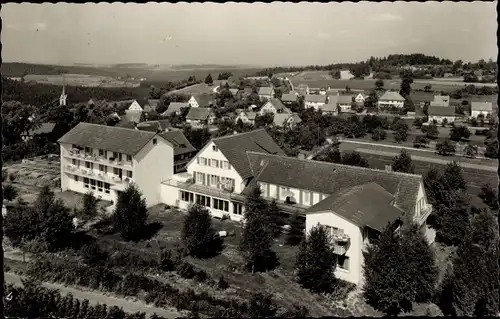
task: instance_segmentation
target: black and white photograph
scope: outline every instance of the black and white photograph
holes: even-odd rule
[[[150,319],[201,318],[292,318],[409,316],[500,317],[500,264],[498,132],[498,1],[360,2],[136,3],[6,3],[1,6],[1,73],[2,79],[1,132],[1,287],[0,318]]]

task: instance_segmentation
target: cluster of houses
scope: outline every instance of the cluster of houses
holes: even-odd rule
[[[440,124],[445,123],[454,123],[459,119],[464,118],[464,115],[460,115],[456,113],[455,105],[450,106],[450,96],[438,95],[434,96],[434,100],[429,102],[428,111],[428,123],[436,123]],[[471,101],[471,109],[469,117],[471,119],[475,119],[482,118],[486,121],[494,115],[493,103],[487,102]]]
[[[192,204],[201,205],[209,210],[213,217],[244,222],[244,203],[249,192],[256,187],[261,188],[263,199],[276,201],[282,215],[297,213],[305,220],[306,231],[319,224],[328,228],[337,258],[336,275],[340,278],[356,284],[362,284],[363,251],[389,222],[396,232],[403,223],[414,222],[420,225],[431,243],[434,239],[434,233],[426,225],[426,220],[432,210],[425,192],[422,176],[391,171],[390,168],[380,170],[288,157],[264,129],[260,129],[212,139],[197,153],[177,131],[154,131],[81,123],[60,138],[61,189],[82,193],[93,191],[98,198],[112,202],[109,210],[113,209],[119,195],[131,182],[135,183],[142,192],[148,207],[162,203],[185,210]],[[179,172],[175,169],[180,154],[184,154],[185,169]]]

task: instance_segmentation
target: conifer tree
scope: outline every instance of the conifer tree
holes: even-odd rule
[[[139,239],[141,230],[144,229],[148,216],[147,213],[146,202],[138,188],[132,182],[125,190],[119,194],[114,214],[114,224],[115,230],[119,232],[123,239],[128,240],[134,240]]]
[[[212,227],[212,220],[209,211],[205,208],[199,205],[192,205],[189,209],[187,214],[184,220],[183,227],[181,231],[181,238],[184,245],[188,252],[191,256],[200,258],[213,256],[222,249],[222,242],[218,236],[215,236],[215,231]]]
[[[285,242],[288,245],[293,246],[297,245],[301,242],[304,237],[304,225],[303,221],[301,221],[297,213],[293,213],[295,214],[290,215],[289,221],[289,225],[290,227],[287,232]]]

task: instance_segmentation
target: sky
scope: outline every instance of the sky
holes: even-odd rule
[[[130,4],[117,3],[81,4],[45,4],[9,3],[2,5],[1,14],[3,25],[1,37],[3,45],[2,56],[5,62],[24,62],[67,65],[75,63],[102,64],[128,63],[169,64],[208,64],[272,66],[323,64],[364,61],[371,56],[379,57],[397,53],[422,53],[455,60],[474,61],[491,58],[495,61],[497,56],[497,36],[496,2],[446,2],[320,3],[199,3],[195,4],[181,3],[174,4],[164,3]]]

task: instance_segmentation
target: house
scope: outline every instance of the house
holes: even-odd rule
[[[186,102],[171,102],[168,106],[166,111],[165,111],[160,115],[163,116],[169,116],[173,114],[180,115],[181,113],[182,108],[190,107],[190,104]]]
[[[457,116],[455,113],[455,108],[440,105],[436,106],[437,105],[432,105],[432,101],[431,104],[428,108],[428,123],[433,123],[431,122],[437,121],[437,123],[443,123],[443,120],[444,121],[449,124],[455,122]]]
[[[137,100],[134,100],[130,105],[128,109],[130,111],[143,111],[143,109],[139,103],[138,104]]]
[[[182,131],[176,130],[168,130],[170,131],[159,133],[159,135],[171,143],[174,147],[174,174],[180,173],[186,171],[186,166],[191,160],[196,155],[197,151],[185,136]]]
[[[153,132],[161,132],[168,131],[171,126],[169,120],[159,120],[155,121],[147,121],[136,124],[136,128],[139,130]]]
[[[36,136],[40,136],[40,137],[44,136],[48,138],[50,140],[53,134],[54,130],[56,126],[56,123],[53,123],[47,122],[45,123],[41,123],[41,124],[38,128],[32,129],[26,132],[21,135],[22,140],[26,142],[33,139]]]
[[[294,129],[297,125],[298,124],[302,122],[301,118],[295,113],[290,114],[288,113],[276,113],[275,115],[274,113],[273,123],[276,127],[280,127],[288,129]]]
[[[274,97],[274,89],[270,87],[260,87],[258,91],[259,98],[262,100],[265,99],[269,100]]]
[[[471,102],[471,118],[476,118],[481,114],[483,115],[485,119],[490,118],[493,114],[493,106],[491,102]]]
[[[188,104],[193,108],[197,108],[199,107],[204,108],[208,108],[213,106],[215,102],[214,96],[210,94],[200,94],[195,96],[194,95],[189,99]]]
[[[160,101],[159,99],[148,99],[147,101],[149,105],[153,111],[156,111],[157,106],[159,105]]]
[[[215,120],[215,116],[213,112],[210,108],[195,107],[191,107],[186,117],[186,123],[190,124],[193,127],[201,128],[202,127],[213,124],[214,120]]]
[[[304,105],[306,109],[309,108],[313,108],[316,110],[320,109],[322,107],[326,104],[326,96],[322,95],[313,95],[309,94],[305,96],[304,101]]]
[[[339,95],[337,98],[337,102],[341,112],[348,112],[352,111],[353,98],[356,98],[352,95]]]
[[[434,96],[434,101],[432,101],[431,100],[431,105],[433,105],[433,102],[435,106],[449,106],[450,100],[450,96],[449,96],[438,95]]]
[[[323,115],[338,115],[339,110],[338,101],[338,97],[337,95],[333,95],[328,98],[328,103],[319,108],[321,109]]]
[[[138,123],[140,123],[142,118],[143,113],[142,109],[140,110],[125,110],[125,115],[124,117],[127,122]]]
[[[239,90],[238,92],[238,96],[239,94],[243,99],[247,98],[253,93],[254,93],[252,88],[246,87],[244,88],[242,89],[244,90]]]
[[[236,96],[238,94],[239,90],[235,88],[233,88],[229,89],[229,90],[233,96]]]
[[[243,217],[244,203],[246,196],[241,194],[249,184],[254,175],[253,170],[247,156],[247,151],[252,151],[276,154],[286,156],[275,142],[264,129],[252,131],[213,139],[187,164],[187,172],[175,175],[162,183],[162,194],[166,204],[185,209],[192,203],[197,203],[206,207],[211,212],[212,216],[220,218],[227,214],[233,220],[241,221]]]
[[[290,114],[291,112],[280,100],[275,98],[271,98],[269,101],[264,104],[259,112],[260,115],[263,115],[267,113],[274,113],[272,114],[281,113],[286,113]]]
[[[254,125],[257,114],[256,112],[252,112],[241,110],[238,114],[235,119],[235,123],[238,123],[239,119],[240,120],[245,124],[249,124]]]
[[[364,105],[365,100],[366,102],[367,95],[366,95],[363,93],[359,93],[355,98],[355,102],[359,105]]]
[[[160,195],[160,182],[169,179],[173,174],[174,145],[170,142],[156,133],[81,122],[58,140],[60,147],[61,177],[61,191],[72,191],[83,194],[90,190],[100,199],[110,201],[115,204],[120,193],[124,191],[131,182],[135,183],[142,192],[148,207],[162,202]]]
[[[381,108],[399,108],[399,109],[403,108],[405,100],[405,98],[401,96],[398,92],[394,91],[387,91],[379,98],[378,103],[378,107]]]
[[[282,93],[281,100],[283,104],[285,104],[289,105],[298,101],[298,95],[294,93],[284,93],[283,95]]]

